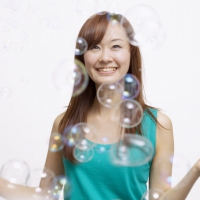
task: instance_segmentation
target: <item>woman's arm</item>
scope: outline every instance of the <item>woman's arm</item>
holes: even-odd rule
[[[150,175],[150,179],[149,183],[150,185],[150,189],[158,189],[164,192],[164,193],[168,200],[185,200],[187,196],[195,182],[198,178],[200,174],[200,160],[195,164],[185,176],[175,187],[171,188],[169,182],[168,184],[166,179],[162,179],[162,175],[164,171],[165,178],[166,177],[171,177],[172,171],[172,164],[170,161],[170,156],[173,156],[174,148],[173,135],[172,124],[170,119],[165,115],[159,112],[158,111],[158,116],[157,118],[161,125],[165,127],[166,129],[163,128],[158,125],[157,127],[156,136],[156,154],[153,160]]]
[[[35,188],[28,187],[15,184],[13,184],[2,178],[0,178],[0,196],[1,196],[8,200],[30,200],[34,199],[35,200],[35,198],[33,198],[33,195],[37,193],[35,193]],[[60,152],[52,152],[48,151],[46,160],[45,165],[45,167],[51,170],[56,176],[63,175],[64,175],[64,169],[62,160],[62,156]],[[62,117],[62,114],[55,119],[52,130],[52,134],[54,132],[58,132],[58,126],[60,121]],[[41,189],[46,184],[41,181],[40,184]],[[42,197],[41,195],[41,199],[43,199]]]

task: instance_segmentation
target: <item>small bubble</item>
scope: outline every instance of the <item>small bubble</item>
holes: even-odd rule
[[[16,44],[16,50],[18,51],[22,51],[23,47],[23,45],[19,43],[20,44]]]
[[[3,33],[7,34],[10,30],[10,28],[6,26],[3,28]]]
[[[2,88],[0,92],[1,92],[1,96],[4,98],[6,98],[10,97],[11,93],[12,93],[10,89],[6,87]]]
[[[4,45],[4,49],[5,51],[9,51],[10,50],[12,45],[12,41],[8,39],[6,40],[5,41],[3,47]]]

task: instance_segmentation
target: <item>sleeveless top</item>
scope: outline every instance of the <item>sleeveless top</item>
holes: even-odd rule
[[[98,144],[94,147],[94,155],[92,159],[88,162],[84,163],[73,164],[64,157],[63,158],[64,167],[66,176],[71,180],[72,186],[72,192],[69,198],[65,197],[64,193],[64,200],[130,200],[140,200],[142,196],[147,190],[147,184],[149,176],[152,161],[149,162],[140,166],[131,167],[123,166],[119,166],[112,164],[109,153],[111,145],[109,144],[104,145]],[[145,111],[143,115],[142,128],[143,136],[150,140],[153,145],[154,149],[153,158],[155,154],[156,142],[156,124],[149,114]],[[157,110],[153,109],[149,109],[153,115],[157,118]],[[101,148],[104,147],[105,151],[102,153],[99,148]]]

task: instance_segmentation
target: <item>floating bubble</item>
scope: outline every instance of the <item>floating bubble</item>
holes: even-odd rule
[[[93,157],[94,153],[94,151],[93,147],[94,143],[92,143],[89,141],[85,139],[84,139],[78,144],[77,144],[73,151],[74,158],[78,161],[81,162],[86,162],[90,161]]]
[[[142,200],[167,200],[167,198],[165,194],[161,191],[157,189],[152,189],[148,190],[145,194],[144,193],[141,199]]]
[[[78,37],[76,42],[75,55],[80,55],[84,54],[87,50],[88,49],[88,45],[86,40],[84,38]]]
[[[133,31],[128,25],[127,27],[127,22],[125,18],[123,18],[121,22],[124,27],[128,37],[129,42],[133,45],[135,46],[146,47],[150,48],[148,47],[154,48],[160,45],[164,39],[165,36],[163,26],[162,28],[161,22],[158,15],[154,9],[149,6],[145,5],[139,5],[131,7],[127,12],[126,12],[124,16],[128,19],[131,24],[133,28]]]
[[[29,14],[34,14],[35,13],[37,9],[36,10],[36,5],[32,4],[30,4],[28,5],[28,9],[27,9]]]
[[[11,183],[15,184],[24,185],[26,181],[26,179],[29,173],[29,166],[23,161],[14,159],[6,162],[2,167],[0,171],[0,177],[4,178],[5,179]]]
[[[9,51],[11,49],[12,45],[12,41],[8,39],[6,41],[5,39],[3,46],[5,51]]]
[[[55,174],[50,170],[46,168],[37,168],[39,169],[35,169],[31,171],[27,177],[26,182],[26,186],[31,187],[37,188],[38,191],[40,191],[46,188],[49,188],[51,186],[52,182],[55,177]],[[40,186],[40,182],[42,183],[41,188]]]
[[[9,0],[11,1],[7,2],[6,7],[12,10],[12,11],[16,11],[19,10],[20,6],[21,8],[22,2],[21,0]]]
[[[18,43],[18,45],[17,43],[15,47],[17,51],[22,51],[23,49],[23,45],[20,43]]]
[[[120,112],[121,110],[120,119],[120,125],[125,128],[128,128],[135,127],[140,124],[141,120],[142,122],[143,114],[143,110],[141,106],[137,101],[133,100],[124,100],[120,105]]]
[[[122,140],[118,143],[116,143],[112,144],[110,153],[112,161],[115,165],[126,166],[138,166],[143,165],[148,162],[153,158],[154,153],[154,149],[152,143],[146,138],[139,135],[131,134],[127,134],[127,132],[124,136],[123,140]]]
[[[86,123],[79,123],[71,127],[66,127],[63,132],[63,140],[66,145],[71,146],[75,146],[82,142],[82,140],[86,139],[92,141],[96,142],[96,131],[94,127],[90,124]],[[91,142],[90,146],[92,147],[96,144]],[[89,143],[86,144],[89,145]]]
[[[10,28],[6,26],[4,27],[3,28],[2,32],[6,34],[9,32],[10,32]]]
[[[21,34],[21,38],[24,39],[28,38],[29,34],[25,31],[24,30]]]
[[[14,28],[18,28],[20,23],[18,21],[14,20],[11,22],[12,27]]]
[[[5,87],[3,88],[2,88],[0,92],[2,97],[5,98],[7,98],[11,96],[11,92],[12,93],[10,88]]]
[[[124,99],[133,99],[137,97],[140,91],[140,83],[139,81],[134,75],[130,74],[126,74],[126,75],[120,82],[120,83],[124,88]]]
[[[58,176],[54,178],[52,185],[50,189],[53,197],[55,199],[59,199],[60,196],[63,191],[62,190],[64,186],[64,198],[68,198],[71,194],[72,190],[72,186],[70,180],[66,176],[60,175],[62,176]]]
[[[55,132],[51,134],[49,145],[49,151],[53,152],[57,152],[63,149],[64,145],[62,137],[63,136],[59,133]]]
[[[98,87],[97,95],[98,101],[104,106],[108,108],[110,108],[114,107],[118,105],[122,102],[123,98],[123,93],[124,91],[122,86],[117,82],[115,83],[105,83],[101,84],[99,88]]]
[[[76,96],[80,94],[84,91],[88,84],[89,78],[84,66],[79,60],[75,59],[74,61],[64,61],[60,63],[59,64],[56,68],[53,74],[53,82],[57,90],[65,94],[69,92],[69,87],[70,89],[73,85],[74,87],[72,96]]]

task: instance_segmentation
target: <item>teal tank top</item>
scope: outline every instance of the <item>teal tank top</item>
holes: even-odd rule
[[[105,149],[103,153],[99,150],[100,146],[102,149],[102,144],[97,144],[94,148],[94,156],[89,162],[77,164],[73,164],[64,157],[63,158],[64,167],[66,176],[71,180],[72,186],[72,193],[70,198],[65,198],[65,200],[130,200],[140,200],[142,196],[147,190],[147,184],[149,176],[151,165],[151,161],[141,166],[132,167],[120,166],[114,166],[110,160],[110,155],[109,151],[111,146],[110,144],[104,145]],[[142,123],[143,136],[150,140],[154,147],[154,154],[155,156],[156,140],[156,124],[147,112],[144,112]],[[157,110],[150,109],[153,115],[157,118]]]

